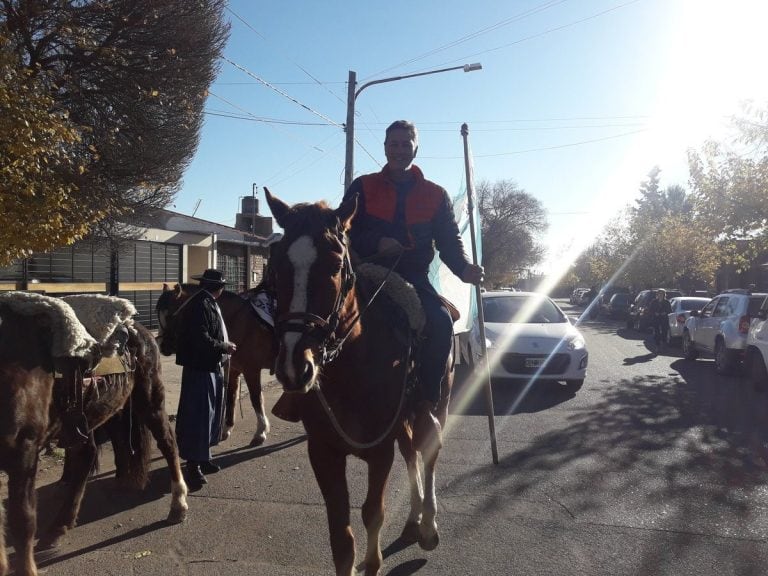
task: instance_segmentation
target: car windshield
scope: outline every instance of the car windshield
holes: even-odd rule
[[[495,323],[561,323],[567,321],[566,317],[554,303],[546,298],[527,296],[512,296],[508,297],[491,297],[483,299],[483,311],[485,321]]]
[[[693,299],[684,298],[680,300],[680,306],[682,310],[698,310],[702,308],[707,302],[700,299],[691,298]]]
[[[617,293],[611,298],[610,302],[616,304],[622,304],[627,303],[629,299],[629,295],[624,293]]]

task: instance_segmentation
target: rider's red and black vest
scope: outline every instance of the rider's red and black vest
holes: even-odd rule
[[[422,171],[416,166],[411,166],[413,179],[407,186],[400,186],[391,180],[386,167],[380,172],[359,177],[350,186],[345,195],[345,200],[357,194],[358,207],[350,232],[352,247],[360,257],[369,257],[377,252],[379,240],[383,237],[393,237],[407,248],[395,270],[411,281],[426,276],[436,248],[450,270],[460,276],[468,262],[463,246],[449,197],[443,188],[424,178]],[[386,265],[393,263],[393,258],[389,263],[384,261],[378,263]]]

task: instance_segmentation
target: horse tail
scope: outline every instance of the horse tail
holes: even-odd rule
[[[126,488],[142,490],[146,487],[149,481],[149,473],[151,457],[151,433],[148,427],[139,416],[133,407],[133,403],[129,402],[122,411],[114,416],[108,424],[109,432],[114,452],[117,481]]]

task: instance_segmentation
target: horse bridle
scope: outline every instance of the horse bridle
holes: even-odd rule
[[[303,335],[315,333],[321,353],[319,368],[337,359],[348,336],[386,284],[402,256],[403,252],[399,252],[395,261],[380,284],[350,324],[343,336],[337,336],[336,331],[339,325],[341,311],[345,301],[355,283],[356,277],[353,271],[345,232],[337,227],[335,234],[344,249],[342,268],[342,286],[330,315],[324,318],[309,312],[289,312],[278,317],[275,324],[276,330],[279,337],[288,332],[297,332]],[[316,386],[315,391],[320,402],[339,436],[349,445],[355,449],[362,450],[377,446],[391,433],[403,408],[408,391],[408,370],[404,374],[399,403],[389,424],[377,438],[365,443],[354,440],[342,427],[320,386]],[[411,349],[409,345],[405,365],[410,363]],[[380,255],[375,255],[367,260],[376,258]]]
[[[355,274],[352,267],[346,233],[341,229],[337,227],[335,231],[335,237],[341,244],[343,248],[341,275],[341,289],[338,294],[331,312],[327,319],[310,312],[288,312],[277,317],[275,327],[279,338],[288,332],[295,332],[312,337],[317,340],[321,355],[319,363],[320,367],[332,361],[338,356],[345,341],[351,330],[351,326],[342,337],[338,337],[336,333],[339,326],[341,312],[347,297],[355,284]],[[352,326],[359,320],[358,316]]]

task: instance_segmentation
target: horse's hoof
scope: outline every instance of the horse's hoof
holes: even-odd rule
[[[412,544],[420,541],[420,537],[419,526],[418,522],[413,521],[409,521],[405,525],[401,534],[400,539],[404,542],[408,544]]]
[[[176,509],[171,509],[167,518],[166,521],[168,524],[173,525],[182,523],[186,520],[187,514],[187,510],[182,508]]]
[[[439,535],[436,531],[430,535],[423,535],[419,540],[419,545],[423,550],[430,551],[436,549],[439,544]]]
[[[262,445],[266,440],[266,434],[261,433],[263,434],[255,434],[250,443],[251,448],[252,447],[257,447]]]
[[[35,548],[40,551],[51,550],[56,549],[60,547],[65,533],[49,533],[40,537]]]

